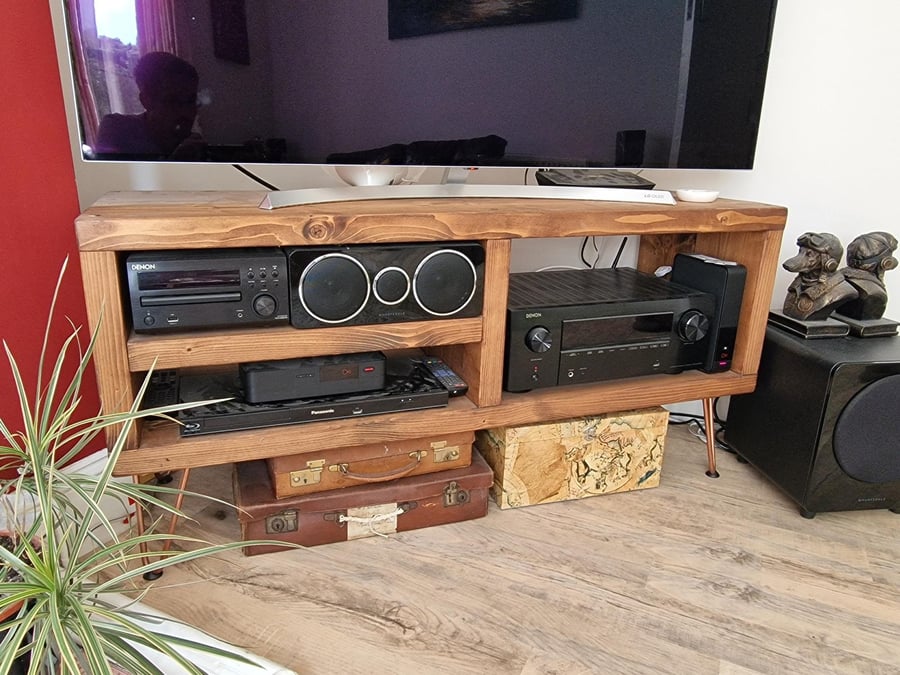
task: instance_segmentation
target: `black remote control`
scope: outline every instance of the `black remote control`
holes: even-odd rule
[[[441,360],[435,357],[425,357],[419,363],[436,381],[448,391],[450,397],[462,395],[466,393],[468,389],[468,385],[451,369]]]

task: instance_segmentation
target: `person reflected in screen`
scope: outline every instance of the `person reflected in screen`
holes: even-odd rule
[[[192,64],[171,53],[157,51],[147,53],[138,60],[134,74],[144,112],[139,114],[125,114],[115,113],[104,116],[99,127],[96,154],[101,157],[118,158],[161,158],[177,160],[205,160],[206,146],[199,134],[193,132],[198,106],[199,75]]]

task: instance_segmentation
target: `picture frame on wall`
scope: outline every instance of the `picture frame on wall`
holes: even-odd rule
[[[401,39],[451,31],[498,26],[575,19],[578,15],[578,0],[531,0],[509,3],[474,2],[470,0],[388,0],[389,39]]]

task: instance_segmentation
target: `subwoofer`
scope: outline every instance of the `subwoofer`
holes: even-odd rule
[[[733,450],[776,484],[799,505],[801,514],[811,518],[818,512],[884,508],[900,512],[900,337],[859,338],[850,336],[806,340],[770,325],[767,329],[755,392],[731,398],[724,438]]]
[[[291,248],[287,250],[290,281],[291,325],[300,328],[389,323],[479,316],[482,310],[483,292],[484,249],[477,241],[427,244],[388,244]]]

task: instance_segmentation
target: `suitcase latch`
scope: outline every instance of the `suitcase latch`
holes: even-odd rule
[[[469,500],[469,496],[468,491],[461,489],[456,481],[451,481],[443,491],[445,507],[466,504]]]
[[[434,463],[438,463],[451,462],[459,459],[460,455],[460,451],[459,446],[447,446],[446,441],[430,443],[433,450],[433,459]]]
[[[290,485],[296,487],[316,484],[320,482],[325,460],[314,460],[307,462],[307,468],[290,472]]]
[[[268,516],[265,521],[267,534],[277,534],[289,532],[293,532],[298,530],[298,514],[296,510],[287,510]]]

